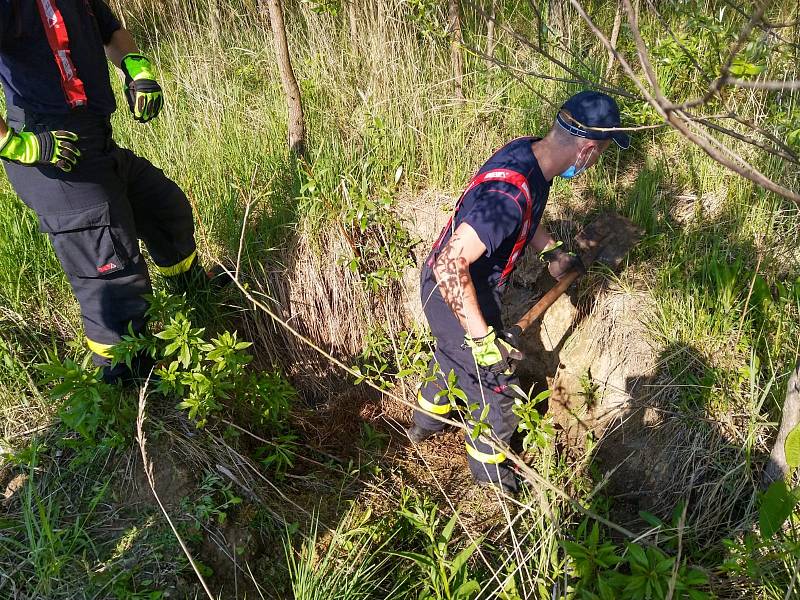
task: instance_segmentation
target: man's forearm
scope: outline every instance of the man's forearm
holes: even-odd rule
[[[469,270],[469,263],[461,256],[450,256],[446,248],[437,259],[433,269],[439,289],[445,301],[452,311],[467,334],[472,338],[479,338],[485,336],[488,332],[488,326],[481,312],[477,299],[477,294]]]
[[[109,43],[105,46],[106,56],[111,63],[119,69],[123,59],[127,54],[139,54],[139,48],[130,32],[122,27],[114,32]]]
[[[540,224],[537,228],[535,233],[531,241],[531,246],[536,253],[540,253],[548,247],[553,245],[557,242],[544,227]]]

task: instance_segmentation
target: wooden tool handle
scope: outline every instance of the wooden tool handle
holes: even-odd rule
[[[543,296],[537,302],[533,307],[520,318],[516,324],[523,332],[529,328],[535,321],[539,319],[550,306],[567,290],[570,285],[582,275],[581,271],[573,270],[567,274],[552,288]]]
[[[519,335],[530,327],[533,323],[541,317],[544,313],[568,288],[577,279],[585,273],[576,269],[568,273],[551,289],[543,296],[539,300],[534,306],[519,319],[515,326]],[[582,258],[583,263],[588,267],[596,260],[604,244],[605,238],[592,245]]]

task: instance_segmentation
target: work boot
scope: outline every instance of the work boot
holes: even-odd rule
[[[130,369],[125,363],[120,363],[112,367],[111,361],[106,359],[101,364],[95,363],[103,367],[102,374],[103,382],[112,385],[120,384],[124,387],[137,387],[144,384],[149,378],[149,386],[152,387],[158,382],[158,378],[155,374],[151,372],[156,363],[149,355],[143,354],[138,354],[131,362]]]
[[[475,483],[479,486],[484,487],[493,487],[498,488],[511,497],[516,497],[519,491],[519,487],[515,471],[513,469],[505,467],[499,469],[499,480],[493,480],[475,479]],[[493,478],[498,473],[492,473]]]
[[[207,279],[209,287],[214,290],[220,290],[226,287],[232,283],[233,279],[229,273],[225,270],[223,266],[219,264],[216,264],[204,272]]]
[[[440,432],[431,430],[423,428],[415,423],[409,428],[406,431],[407,436],[412,443],[417,444],[422,442]]]

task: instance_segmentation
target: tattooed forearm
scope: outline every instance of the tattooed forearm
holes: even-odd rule
[[[470,263],[457,235],[454,235],[450,242],[443,247],[435,263],[433,268],[439,289],[445,301],[458,319],[467,334],[475,338],[483,336],[488,332],[488,327],[479,307],[475,288],[469,270]]]

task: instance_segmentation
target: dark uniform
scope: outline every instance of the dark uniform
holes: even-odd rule
[[[510,386],[520,384],[514,375],[498,374],[477,365],[471,351],[464,343],[465,331],[440,293],[431,268],[438,249],[446,244],[454,230],[462,223],[468,223],[475,231],[486,248],[486,253],[470,266],[470,273],[476,290],[478,303],[485,320],[499,332],[502,328],[500,297],[506,277],[533,236],[540,221],[548,198],[551,182],[544,178],[530,146],[537,138],[525,137],[514,140],[495,153],[478,171],[478,175],[498,170],[509,170],[522,175],[529,191],[531,206],[520,187],[501,180],[490,180],[470,188],[463,197],[451,224],[446,228],[421,273],[421,294],[425,314],[437,344],[431,366],[440,374],[436,380],[424,386],[418,396],[419,409],[414,416],[416,424],[426,430],[439,431],[444,425],[429,415],[449,416],[450,410],[446,397],[436,400],[436,393],[446,388],[447,375],[453,371],[457,377],[457,385],[478,408],[472,414],[478,420],[485,406],[489,406],[487,421],[497,439],[508,442],[516,429],[518,421],[512,411],[514,399]],[[513,477],[502,453],[497,453],[488,445],[467,436],[466,447],[472,474],[479,481],[495,481],[514,488]]]
[[[25,166],[4,161],[5,170],[17,194],[38,215],[42,231],[47,232],[81,307],[86,337],[98,365],[108,363],[108,350],[127,332],[129,322],[137,332],[144,329],[147,304],[142,295],[152,292],[148,271],[137,240],[142,239],[159,270],[166,276],[180,275],[193,267],[196,257],[192,212],[184,192],[148,161],[113,142],[110,116],[116,108],[104,47],[121,25],[103,0],[0,0],[0,75],[7,102],[9,127],[36,133],[55,130],[68,130],[78,135],[82,158],[69,174],[53,166]]]

